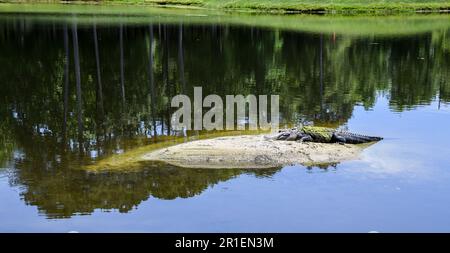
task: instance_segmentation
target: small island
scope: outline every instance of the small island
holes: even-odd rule
[[[193,141],[153,151],[143,155],[141,161],[156,161],[163,162],[180,167],[191,168],[197,168],[220,169],[228,168],[247,169],[272,168],[295,164],[310,165],[332,164],[347,160],[357,159],[363,150],[371,144],[354,144],[322,143],[279,141],[266,139],[264,135],[242,135],[238,136],[217,137],[217,138]]]

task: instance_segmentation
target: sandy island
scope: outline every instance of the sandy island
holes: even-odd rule
[[[243,168],[247,169],[256,168],[271,168],[294,164],[311,165],[317,164],[336,163],[346,160],[357,159],[361,152],[368,144],[363,145],[341,144],[309,143],[302,143],[291,141],[280,141],[266,140],[263,135],[245,135],[241,136],[232,136],[193,141],[153,151],[142,156],[142,160],[149,161],[158,161],[181,167],[192,168]]]

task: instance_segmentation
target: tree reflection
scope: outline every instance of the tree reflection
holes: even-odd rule
[[[450,102],[450,39],[448,30],[436,31],[405,37],[356,37],[331,34],[315,34],[222,25],[154,24],[138,26],[119,24],[118,26],[65,24],[31,24],[21,27],[20,20],[4,21],[0,24],[0,45],[2,49],[0,78],[2,85],[0,96],[0,164],[10,160],[14,151],[21,154],[14,162],[14,172],[10,183],[22,186],[24,200],[51,217],[68,217],[76,213],[89,213],[96,209],[116,209],[127,212],[150,196],[165,199],[195,196],[210,186],[234,177],[244,172],[240,170],[204,170],[180,169],[163,165],[142,164],[143,170],[125,173],[108,172],[93,174],[78,170],[79,166],[108,155],[123,152],[134,147],[153,143],[163,137],[169,139],[177,134],[170,129],[170,100],[173,95],[183,93],[193,97],[193,86],[203,86],[203,94],[217,94],[223,97],[228,94],[280,94],[281,123],[290,123],[305,119],[320,124],[338,126],[346,123],[351,116],[355,105],[361,105],[368,109],[372,108],[380,94],[388,97],[391,109],[395,111],[409,110],[438,99],[439,104]]]

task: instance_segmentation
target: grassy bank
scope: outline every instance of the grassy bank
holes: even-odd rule
[[[195,7],[211,9],[252,11],[269,12],[367,12],[390,11],[400,12],[409,11],[446,11],[450,10],[450,0],[322,0],[229,0],[100,0],[98,1],[69,1],[71,2],[104,4],[153,5],[191,7]],[[29,2],[61,2],[63,1],[47,0],[0,0],[0,2]]]
[[[450,25],[450,15],[433,14],[421,15],[400,14],[396,15],[314,15],[305,14],[293,15],[256,15],[245,13],[231,13],[223,11],[197,10],[188,10],[181,8],[155,8],[151,6],[90,5],[32,4],[0,4],[0,20],[11,20],[18,19],[28,21],[33,23],[38,22],[46,23],[51,22],[72,22],[75,18],[79,25],[89,26],[94,22],[99,25],[130,24],[134,25],[156,23],[177,24],[181,23],[199,25],[209,25],[214,24],[244,26],[310,32],[331,33],[349,36],[400,36],[449,29]]]

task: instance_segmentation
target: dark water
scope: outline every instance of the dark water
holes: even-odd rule
[[[357,232],[380,231],[450,231],[450,104],[450,28],[405,35],[379,36],[375,35],[359,36],[331,33],[317,33],[221,24],[202,25],[185,23],[113,24],[38,22],[19,17],[9,16],[0,18],[0,84],[0,231],[162,231],[352,231]],[[182,169],[165,165],[147,166],[132,171],[120,170],[92,173],[82,167],[105,157],[141,146],[175,138],[178,134],[170,129],[170,98],[177,94],[184,93],[193,96],[193,86],[203,86],[203,94],[280,94],[281,122],[285,124],[307,121],[334,127],[346,127],[355,132],[384,136],[385,140],[367,149],[360,160],[320,167],[293,166],[267,170],[226,170]],[[81,79],[77,87],[77,61]]]

